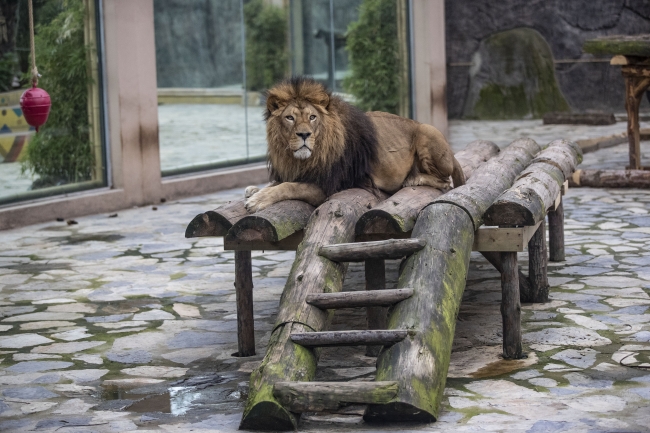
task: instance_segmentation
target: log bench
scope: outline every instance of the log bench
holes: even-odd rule
[[[510,312],[504,316],[504,356],[515,358],[522,356],[518,310],[520,302],[544,302],[548,301],[547,258],[544,218],[548,216],[550,261],[564,261],[564,240],[562,195],[567,191],[567,181],[581,160],[581,151],[577,145],[563,140],[559,140],[552,143],[534,159],[528,168],[522,172],[512,187],[501,195],[486,211],[481,222],[475,229],[472,251],[479,251],[502,275],[505,311]],[[238,331],[238,356],[251,356],[255,354],[252,290],[253,288],[251,250],[296,250],[304,236],[304,229],[315,208],[304,202],[292,200],[278,203],[253,215],[247,213],[243,199],[230,202],[214,210],[197,215],[187,227],[185,237],[224,236],[224,250],[235,251],[235,279]],[[430,203],[448,201],[442,191],[429,187],[422,186],[405,188],[363,213],[355,225],[355,242],[410,238],[419,213]],[[498,153],[498,146],[478,139],[456,155],[468,180],[479,166]],[[366,288],[385,289],[385,267],[383,259],[366,258],[365,262]],[[386,306],[368,306],[368,329],[386,329]],[[529,254],[529,276],[524,275],[517,265],[517,253],[525,251],[527,246]],[[529,153],[536,154],[539,150],[538,145],[528,143]],[[367,355],[376,355],[380,347],[368,347]],[[505,327],[513,330],[515,337],[511,338]],[[515,340],[514,347],[508,341]]]

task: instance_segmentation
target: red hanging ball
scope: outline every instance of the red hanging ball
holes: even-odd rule
[[[23,93],[20,99],[20,105],[24,116],[28,124],[35,127],[37,132],[42,125],[47,121],[51,106],[51,100],[49,94],[44,90],[34,86]]]

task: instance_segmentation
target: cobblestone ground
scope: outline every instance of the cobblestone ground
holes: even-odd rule
[[[185,225],[198,213],[244,194],[240,189],[148,207],[122,211],[115,217],[100,215],[79,218],[74,226],[55,221],[0,233],[0,432],[93,432],[164,431],[227,432],[236,431],[244,403],[249,375],[263,355],[294,252],[255,252],[253,261],[257,357],[236,358],[236,333],[233,253],[223,251],[220,238],[184,239]],[[440,420],[430,425],[366,425],[353,409],[348,415],[304,414],[301,431],[394,431],[629,432],[650,430],[650,253],[650,191],[571,189],[565,197],[567,262],[549,264],[552,303],[523,306],[523,332],[528,358],[520,361],[499,360],[501,333],[499,275],[479,256],[473,254],[467,288],[460,311],[450,369]],[[364,356],[361,347],[324,352],[319,367],[318,380],[371,380],[374,373],[374,358]],[[626,157],[624,145],[586,155],[585,165],[619,167]],[[333,329],[362,328],[365,319],[361,309],[337,311]],[[363,268],[351,265],[344,290],[363,290]],[[388,263],[388,286],[396,284],[397,262]],[[522,253],[520,263],[525,269],[528,257]]]

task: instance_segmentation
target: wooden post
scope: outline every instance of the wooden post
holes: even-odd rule
[[[531,284],[532,294],[531,302],[548,302],[549,288],[547,273],[547,266],[548,260],[545,235],[546,233],[544,220],[543,219],[535,233],[528,242],[529,264],[529,280]]]
[[[650,171],[644,170],[616,170],[580,169],[575,171],[569,179],[569,187],[617,188],[650,188]]]
[[[235,251],[235,281],[236,295],[237,317],[238,341],[238,356],[243,357],[251,356],[255,355],[254,319],[253,316],[253,291],[252,268],[251,251]]]
[[[529,278],[518,268],[518,276],[520,297],[520,301],[525,303],[529,302],[533,302],[533,292],[531,284]],[[490,251],[488,252],[480,252],[494,267],[499,273],[503,273],[503,268],[501,262],[500,253],[495,251]]]
[[[549,260],[555,262],[560,262],[565,260],[564,231],[564,221],[563,200],[560,196],[560,202],[556,209],[548,213],[549,239]]]
[[[503,272],[501,276],[502,294],[501,309],[503,328],[503,357],[507,359],[520,359],[522,355],[521,326],[521,311],[519,291],[517,256],[517,252],[501,252],[501,261],[503,268]]]
[[[382,259],[369,259],[365,261],[365,268],[366,290],[384,290],[386,286],[385,277],[385,261]],[[368,329],[373,330],[387,329],[387,323],[388,307],[367,307],[366,312]],[[377,356],[383,346],[366,346],[366,356]]]

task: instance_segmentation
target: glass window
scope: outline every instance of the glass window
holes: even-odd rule
[[[411,118],[408,12],[408,0],[291,0],[291,57],[292,73],[309,75],[365,110],[387,111]]]
[[[287,76],[289,67],[287,50],[288,34],[287,12],[283,6],[264,0],[190,0],[182,2],[175,0],[154,0],[155,30],[159,115],[161,168],[163,176],[265,160],[266,150],[263,91],[275,82]]]
[[[37,85],[49,93],[52,105],[48,120],[37,132],[26,122],[19,104],[21,94],[31,86],[30,72],[31,68],[28,4],[27,0],[0,3],[0,204],[98,187],[106,184],[105,155],[103,141],[101,76],[98,51],[97,4],[91,0],[54,0],[34,2],[34,13],[36,65],[41,76]]]

